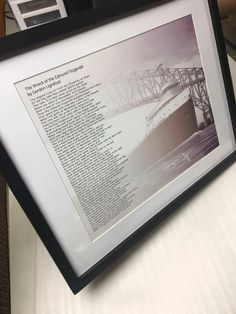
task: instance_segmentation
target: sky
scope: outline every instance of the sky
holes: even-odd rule
[[[92,70],[91,65],[93,68],[93,73],[99,74],[107,78],[123,73],[127,73],[140,70],[156,68],[160,63],[164,63],[167,67],[186,67],[201,66],[200,56],[196,37],[193,24],[192,18],[190,15],[177,20],[127,40],[83,58],[87,66]]]

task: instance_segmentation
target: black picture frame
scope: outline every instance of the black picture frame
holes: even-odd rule
[[[219,174],[227,167],[235,161],[236,154],[236,150],[234,150],[219,162],[203,176],[194,183],[162,209],[135,230],[120,243],[80,276],[78,276],[67,255],[49,224],[32,195],[30,189],[24,181],[21,174],[21,169],[17,169],[12,157],[1,139],[0,146],[0,166],[9,186],[37,232],[74,294],[77,293],[103,271],[109,265],[141,239],[193,195]],[[49,44],[74,36],[108,23],[112,23],[125,17],[145,11],[175,1],[149,1],[139,0],[96,9],[79,14],[15,34],[2,39],[0,43],[0,60],[5,61],[12,57],[19,56],[30,51],[34,51]],[[235,143],[235,122],[236,112],[235,101],[229,69],[220,22],[217,1],[211,0],[206,1],[209,7],[211,18],[209,22],[213,25],[216,46],[221,69],[221,73],[223,81],[228,104],[234,137]]]

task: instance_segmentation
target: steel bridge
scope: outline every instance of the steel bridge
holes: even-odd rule
[[[182,88],[188,88],[194,104],[198,109],[202,111],[204,122],[206,126],[213,122],[213,117],[205,80],[204,72],[202,67],[182,68],[171,68],[165,67],[162,63],[155,69],[149,69],[120,75],[107,82],[106,87],[106,92],[110,99],[108,100],[112,105],[112,110],[111,114],[117,114],[151,102],[158,102],[161,96],[162,87],[166,82],[174,80],[174,81],[178,81]]]

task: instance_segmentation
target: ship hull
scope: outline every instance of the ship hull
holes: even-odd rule
[[[149,167],[154,163],[159,160],[173,150],[187,139],[194,133],[198,131],[198,125],[195,112],[193,102],[191,97],[186,102],[167,118],[146,137],[143,141],[130,155],[128,159],[127,167],[130,175],[137,174],[145,169]]]

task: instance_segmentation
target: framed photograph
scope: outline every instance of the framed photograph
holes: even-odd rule
[[[1,166],[9,185],[74,293],[78,292],[104,269],[206,183],[235,160],[235,105],[216,1],[175,0],[171,1],[133,1],[80,14],[13,35],[0,42],[2,54],[0,67],[1,79],[0,131],[1,147],[0,158]]]

